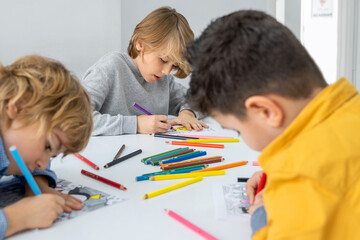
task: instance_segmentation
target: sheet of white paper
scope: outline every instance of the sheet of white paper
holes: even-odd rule
[[[249,218],[250,216],[247,212],[247,210],[250,206],[246,193],[246,183],[222,184],[218,183],[213,185],[213,195],[215,210],[215,214],[216,218],[222,220],[226,220],[234,218],[244,217]]]

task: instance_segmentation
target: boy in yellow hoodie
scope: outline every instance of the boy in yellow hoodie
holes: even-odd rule
[[[258,11],[238,11],[218,19],[210,24],[201,35],[189,48],[189,60],[193,68],[188,98],[192,108],[212,116],[225,127],[239,131],[243,139],[249,147],[262,152],[258,160],[268,178],[264,190],[255,196],[261,173],[257,173],[247,182],[247,193],[253,205],[250,210],[253,239],[360,239],[360,230],[357,225],[360,217],[360,97],[358,92],[345,77],[328,86],[316,64],[301,44],[289,30],[270,16]]]

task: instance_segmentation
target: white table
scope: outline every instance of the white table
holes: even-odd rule
[[[127,199],[123,202],[96,210],[70,220],[58,223],[47,229],[26,231],[15,235],[10,239],[49,239],[53,240],[60,239],[85,239],[89,240],[120,239],[202,239],[202,237],[174,220],[164,212],[165,207],[172,210],[219,239],[250,239],[251,231],[249,220],[245,218],[226,220],[216,220],[213,199],[213,183],[237,183],[237,177],[249,177],[261,168],[252,166],[252,162],[257,160],[258,153],[249,149],[244,142],[236,143],[225,143],[225,149],[200,148],[196,149],[207,151],[207,156],[222,155],[226,161],[211,166],[245,160],[249,161],[248,165],[226,170],[227,174],[223,176],[207,177],[199,182],[146,200],[142,199],[143,195],[150,192],[185,180],[146,181],[136,182],[135,177],[145,173],[159,171],[158,167],[143,164],[140,160],[145,157],[180,147],[166,144],[164,138],[155,138],[149,135],[138,134],[131,135],[92,137],[86,149],[80,153],[101,167],[98,172],[71,155],[61,159],[55,159],[52,163],[52,168],[57,173],[58,177]],[[127,144],[122,156],[141,148],[143,153],[107,169],[103,169],[103,165],[112,160],[122,144]],[[81,168],[122,184],[127,187],[128,191],[122,191],[80,174]],[[234,131],[224,130],[220,134],[234,137],[238,137]]]

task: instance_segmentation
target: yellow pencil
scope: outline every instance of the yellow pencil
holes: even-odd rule
[[[202,176],[198,176],[198,177],[193,178],[189,180],[184,181],[170,186],[157,190],[153,192],[148,193],[143,196],[143,199],[146,199],[154,197],[170,191],[186,186],[200,181],[204,178]]]
[[[203,177],[208,176],[213,176],[224,175],[226,174],[225,170],[221,170],[219,171],[212,171],[200,172],[188,173],[174,174],[158,175],[150,177],[149,180],[165,180],[176,179],[187,178],[191,178],[201,176]]]
[[[239,142],[239,139],[188,139],[186,140],[182,140],[182,142],[186,142],[201,143],[213,143],[220,142],[218,143],[223,142]]]

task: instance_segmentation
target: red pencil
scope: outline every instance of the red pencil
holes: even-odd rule
[[[263,172],[258,186],[257,189],[255,196],[264,188],[266,182],[266,178],[267,178],[266,174]]]
[[[90,166],[96,170],[99,170],[99,167],[95,164],[83,156],[79,154],[74,154],[74,156],[75,156],[81,160],[86,163]]]
[[[224,145],[220,144],[214,144],[200,143],[188,142],[172,141],[167,141],[164,143],[168,143],[174,145],[178,145],[193,146],[202,147],[219,148],[224,148]]]
[[[120,184],[107,179],[90,172],[89,172],[85,170],[81,170],[81,173],[87,176],[102,182],[112,186],[118,188],[122,190],[127,190],[127,188]]]

